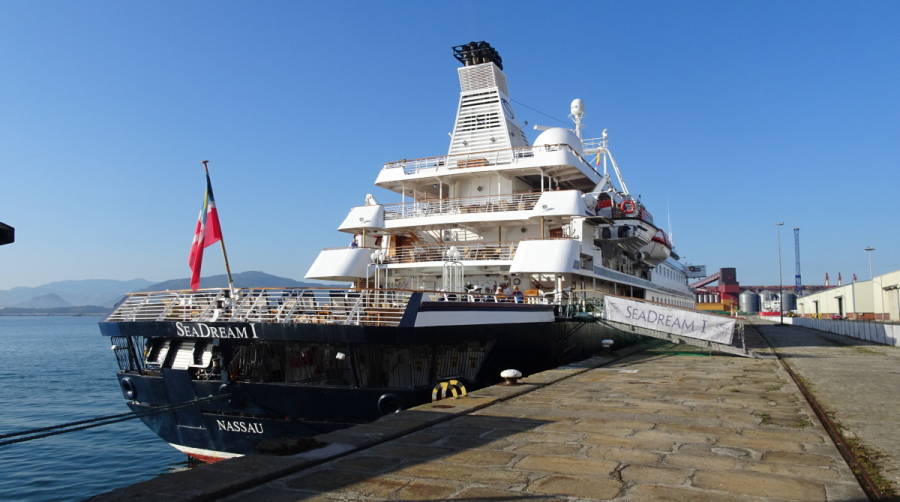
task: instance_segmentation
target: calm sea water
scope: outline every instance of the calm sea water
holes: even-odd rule
[[[115,377],[117,367],[108,338],[100,335],[97,323],[100,319],[91,317],[0,317],[0,434],[98,416],[128,411]],[[148,479],[166,471],[186,467],[185,457],[166,444],[136,419],[107,426],[0,447],[0,501],[59,501],[80,500],[112,489]]]

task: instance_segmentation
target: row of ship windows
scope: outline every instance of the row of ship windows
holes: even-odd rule
[[[687,283],[687,278],[684,276],[680,276],[675,270],[665,267],[660,266],[657,270],[662,276],[675,281],[680,282]]]
[[[651,295],[649,299],[651,301],[663,304],[689,308],[693,307],[693,303],[687,300],[676,299],[668,297],[657,296]]]

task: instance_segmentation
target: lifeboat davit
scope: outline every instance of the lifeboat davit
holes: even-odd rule
[[[623,198],[617,201],[612,199],[609,194],[601,194],[596,207],[596,215],[605,218],[606,222],[599,225],[595,237],[597,244],[609,243],[614,244],[626,252],[640,255],[641,251],[652,243],[652,238],[659,232],[652,222],[652,216],[641,203],[629,197]]]
[[[642,256],[642,260],[650,266],[654,266],[666,260],[671,254],[671,245],[666,234],[663,230],[658,230],[649,243],[644,246],[641,250]]]

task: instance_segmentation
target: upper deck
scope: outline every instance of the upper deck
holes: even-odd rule
[[[547,145],[521,146],[509,148],[435,156],[409,160],[407,159],[385,163],[374,184],[401,194],[406,187],[425,182],[445,182],[449,177],[478,175],[485,176],[498,174],[510,177],[535,176],[551,177],[563,187],[579,189],[585,192],[592,190],[603,176],[573,146],[564,143]]]
[[[395,327],[404,325],[404,317],[410,322],[409,310],[418,311],[422,302],[458,303],[472,310],[483,310],[490,304],[547,304],[548,300],[542,297],[518,297],[472,293],[451,293],[394,289],[314,288],[215,288],[198,290],[173,290],[129,293],[104,322],[111,323],[243,323],[282,324],[312,324]],[[203,338],[256,338],[255,332],[242,332],[244,336],[226,336],[212,330],[222,329],[225,334],[229,333],[227,326],[186,326],[176,330],[177,336],[191,336]]]

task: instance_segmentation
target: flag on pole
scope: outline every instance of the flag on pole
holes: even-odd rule
[[[188,264],[192,271],[191,283],[191,290],[197,290],[200,285],[200,276],[204,249],[222,239],[222,234],[208,171],[206,175],[207,185],[203,203],[196,226],[189,256]]]

